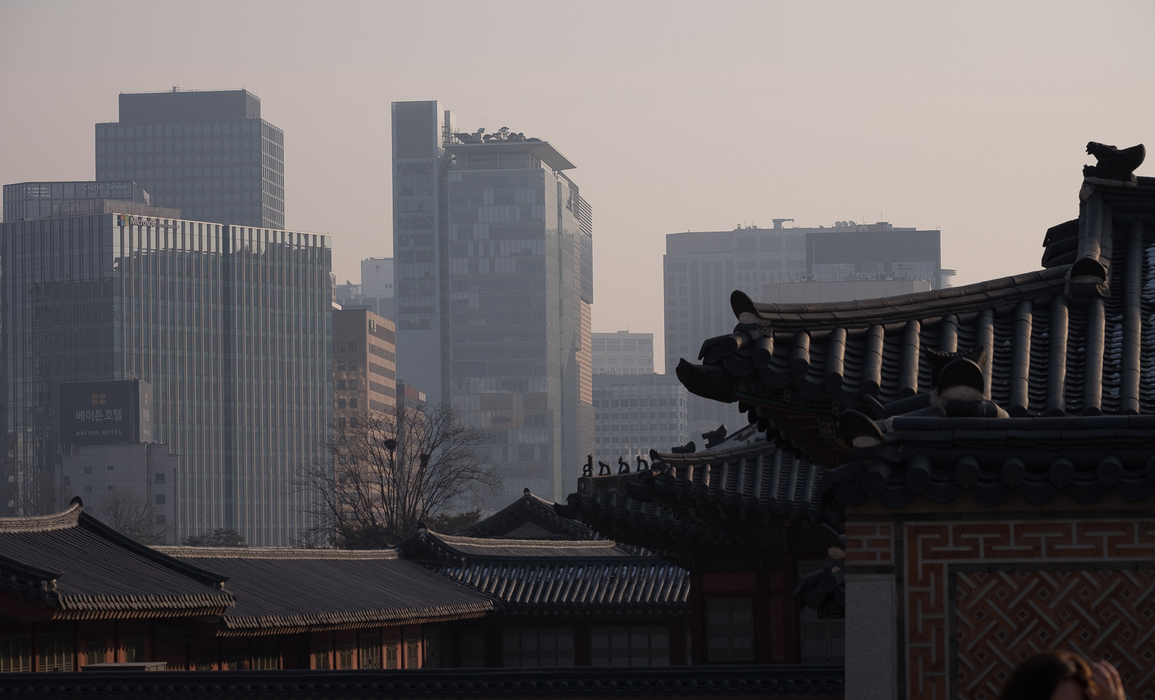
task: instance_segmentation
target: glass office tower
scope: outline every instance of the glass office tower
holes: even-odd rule
[[[435,397],[437,391],[461,411],[464,419],[487,433],[486,456],[501,474],[507,495],[529,488],[540,496],[560,501],[572,488],[587,454],[593,452],[593,425],[590,322],[592,300],[592,213],[575,183],[563,173],[575,166],[547,142],[503,130],[493,135],[455,132],[453,116],[434,102],[394,103],[395,264],[399,371],[407,382]],[[427,365],[440,361],[436,370],[416,372],[409,358],[421,356]],[[509,497],[502,496],[485,505],[493,508]]]
[[[119,98],[119,122],[96,124],[96,176],[98,181],[134,180],[150,192],[156,205],[181,209],[184,217],[197,220],[276,229],[284,228],[284,135],[280,129],[261,118],[260,99],[245,90],[216,91],[174,91],[157,93],[120,93]]]
[[[2,424],[7,448],[1,478],[9,487],[0,508],[7,515],[53,510],[59,469],[59,383],[139,378],[153,385],[155,437],[178,453],[181,506],[177,534],[181,537],[217,528],[236,528],[254,545],[291,545],[304,524],[304,496],[292,486],[294,466],[324,456],[319,446],[332,419],[331,290],[329,236],[186,220],[108,214],[5,223],[0,230],[0,302],[3,311]]]

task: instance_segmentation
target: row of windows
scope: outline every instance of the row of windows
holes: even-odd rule
[[[596,408],[616,408],[620,407],[631,408],[662,407],[680,406],[684,408],[686,405],[686,397],[680,397],[676,398],[667,396],[659,398],[645,398],[617,399],[595,398],[592,405]],[[616,413],[613,417],[617,417]]]
[[[261,139],[253,138],[232,139],[193,139],[154,141],[97,141],[97,154],[112,153],[150,153],[157,152],[217,150],[234,151],[241,150],[260,149],[263,145]]]
[[[135,126],[127,126],[116,124],[96,124],[96,138],[143,138],[163,136],[196,135],[237,135],[256,134],[272,140],[278,144],[283,145],[283,134],[279,129],[255,120],[248,120],[241,122],[207,124],[190,124]]]
[[[187,177],[188,169],[154,169],[154,166],[166,166],[223,165],[260,162],[256,154],[240,153],[227,153],[214,155],[160,156],[122,156],[97,158],[98,180],[114,177],[145,178],[150,182],[153,178],[168,177],[181,177],[183,171]],[[269,180],[278,169],[265,163],[265,167],[255,166],[245,166],[253,176],[261,176]],[[119,175],[106,169],[116,167],[130,167],[137,166],[138,170],[119,171]],[[143,166],[147,166],[147,170],[139,170]]]

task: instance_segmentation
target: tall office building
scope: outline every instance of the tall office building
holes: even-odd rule
[[[575,183],[564,173],[575,167],[549,143],[504,129],[494,133],[457,131],[454,116],[435,102],[393,103],[394,245],[398,365],[407,382],[426,392],[432,401],[451,401],[466,420],[487,433],[486,456],[501,474],[508,494],[527,488],[546,497],[560,500],[568,492],[593,444],[592,381],[591,377],[592,213]]]
[[[736,322],[730,307],[730,294],[740,288],[756,299],[765,284],[811,280],[830,282],[849,280],[927,280],[933,289],[945,286],[951,271],[940,268],[940,231],[895,227],[886,222],[864,225],[838,221],[833,228],[785,228],[782,224],[790,219],[777,219],[773,228],[739,227],[731,231],[668,233],[664,258],[665,372],[672,373],[681,357],[696,361],[701,339],[730,333]],[[710,430],[725,422],[731,431],[745,424],[736,407],[690,395],[688,415],[691,432]]]
[[[52,510],[60,481],[59,384],[141,378],[152,385],[156,441],[167,443],[179,456],[177,492],[182,500],[176,530],[180,537],[216,528],[234,528],[255,545],[290,545],[304,524],[305,495],[293,486],[294,466],[325,456],[319,446],[332,420],[331,253],[329,236],[177,219],[105,214],[42,219],[0,224],[2,250],[0,294],[4,323],[0,415],[6,447],[0,479],[9,486],[0,508],[9,514]]]
[[[119,121],[96,124],[96,177],[98,181],[134,180],[150,192],[157,205],[182,209],[184,218],[259,228],[284,229],[284,139],[282,130],[262,119],[259,98],[244,90],[214,91],[180,91],[175,88],[171,92],[119,94]]]

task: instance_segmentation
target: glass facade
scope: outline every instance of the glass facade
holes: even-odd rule
[[[145,186],[157,206],[179,208],[185,218],[266,228],[284,228],[284,132],[260,117],[260,100],[244,91],[121,94],[119,122],[96,124],[96,173],[98,181],[133,180]]]
[[[433,403],[440,404],[447,396],[443,368],[447,360],[447,286],[446,251],[448,240],[446,182],[449,163],[442,145],[445,135],[453,130],[453,116],[436,102],[393,103],[393,201],[395,318],[398,335],[398,364],[402,369],[405,382],[425,392]]]
[[[304,498],[291,484],[294,466],[324,456],[318,446],[332,420],[331,247],[329,236],[212,223],[108,214],[3,224],[1,240],[3,321],[2,414],[6,445],[2,479],[14,486],[0,508],[12,515],[57,509],[58,441],[58,391],[59,383],[139,378],[153,385],[156,441],[168,443],[179,456],[177,534],[182,537],[215,528],[234,528],[255,545],[290,545],[302,526]]]
[[[487,433],[486,458],[497,468],[508,494],[526,489],[560,501],[571,487],[593,445],[590,316],[592,297],[592,212],[574,183],[561,171],[574,167],[545,142],[536,139],[464,140],[454,130],[454,117],[434,101],[393,103],[394,175],[394,237],[398,363],[406,382],[426,391],[431,400],[451,401],[466,421]],[[505,505],[501,495],[485,507]]]

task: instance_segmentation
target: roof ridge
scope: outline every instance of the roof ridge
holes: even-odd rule
[[[74,503],[65,511],[51,514],[19,517],[10,517],[0,518],[0,533],[33,532],[42,532],[66,529],[78,526],[79,517],[83,509],[79,503]]]
[[[275,547],[205,547],[183,546],[155,546],[153,550],[180,559],[254,559],[279,560],[390,560],[399,558],[396,549],[364,550],[318,549]]]
[[[912,320],[964,315],[1021,301],[1053,296],[1066,287],[1070,264],[963,286],[871,300],[793,304],[776,304],[756,302],[739,289],[731,294],[731,306],[738,323],[768,326],[776,331],[813,333],[832,328],[858,329],[873,325],[884,325]]]
[[[658,453],[661,462],[672,466],[681,463],[704,463],[716,461],[738,455],[744,456],[752,454],[761,454],[782,451],[772,440],[757,440],[747,444],[713,448],[691,453]]]
[[[448,544],[465,544],[487,548],[504,548],[520,546],[531,547],[565,548],[609,549],[618,547],[614,540],[553,540],[482,538],[443,534],[427,529],[428,534],[435,537]]]

